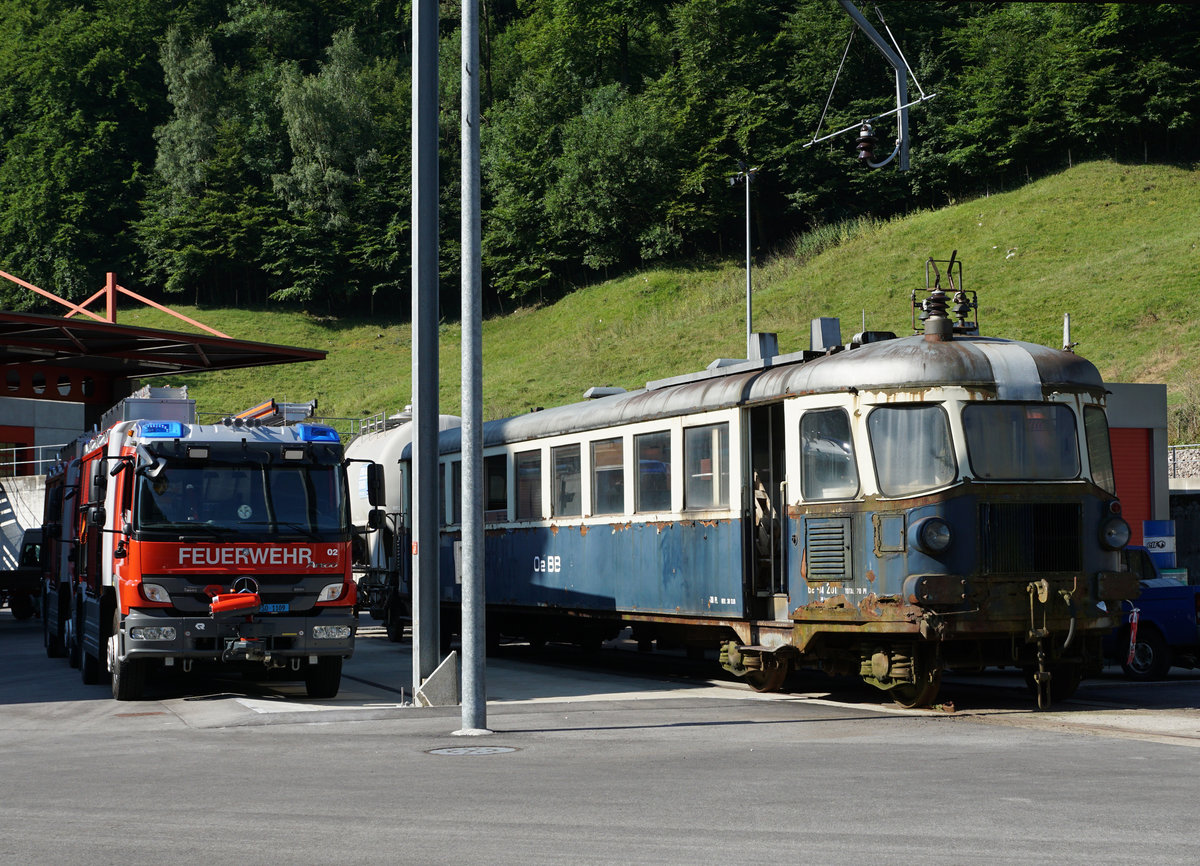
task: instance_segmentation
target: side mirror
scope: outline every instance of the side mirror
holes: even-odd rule
[[[380,464],[372,462],[367,464],[367,477],[368,501],[371,506],[381,506],[386,504],[386,494],[384,472],[384,467]]]
[[[368,513],[368,526],[373,530],[377,530],[383,528],[386,524],[386,513],[383,509],[377,508],[373,508]]]

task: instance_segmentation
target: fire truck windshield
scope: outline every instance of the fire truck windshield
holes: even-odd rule
[[[327,539],[343,536],[347,525],[347,505],[342,471],[338,465],[235,463],[183,461],[168,461],[156,475],[138,474],[134,496],[133,529],[144,533],[211,533],[218,536]]]

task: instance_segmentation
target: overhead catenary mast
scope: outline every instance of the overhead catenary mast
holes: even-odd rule
[[[815,137],[803,147],[805,148],[858,129],[857,148],[860,160],[870,168],[884,167],[899,156],[898,169],[907,172],[909,164],[908,109],[933,98],[936,94],[925,94],[886,23],[880,19],[892,42],[884,39],[850,0],[837,0],[854,23],[878,49],[895,72],[896,108],[819,138]],[[874,159],[875,136],[873,121],[893,115],[897,115],[897,137],[893,153],[879,162]],[[912,77],[921,95],[917,100],[910,102],[908,96],[908,77]],[[837,83],[836,75],[830,96]],[[824,120],[824,111],[817,129]],[[827,99],[826,112],[830,103]]]

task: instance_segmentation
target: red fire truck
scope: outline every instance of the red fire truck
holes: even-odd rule
[[[313,424],[271,428],[228,418],[215,426],[171,420],[123,420],[97,435],[84,448],[78,464],[78,485],[63,492],[61,538],[71,550],[72,570],[69,610],[62,619],[61,643],[89,685],[109,675],[116,700],[138,700],[152,669],[190,671],[195,664],[251,665],[303,679],[309,697],[332,698],[339,690],[343,662],[354,650],[356,588],[351,575],[351,529],[342,444],[335,429]],[[49,632],[46,649],[58,648],[56,632]],[[58,616],[46,619],[53,630]]]

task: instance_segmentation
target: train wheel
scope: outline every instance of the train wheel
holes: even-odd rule
[[[389,604],[386,609],[385,620],[385,625],[387,636],[389,641],[395,643],[403,642],[406,622],[399,604]]]
[[[789,672],[789,665],[786,660],[773,667],[766,669],[753,669],[748,671],[743,679],[757,692],[763,693],[779,691],[783,685]]]
[[[929,706],[935,700],[940,689],[941,671],[935,669],[923,684],[910,683],[894,686],[887,691],[895,703],[904,708],[913,708]]]

